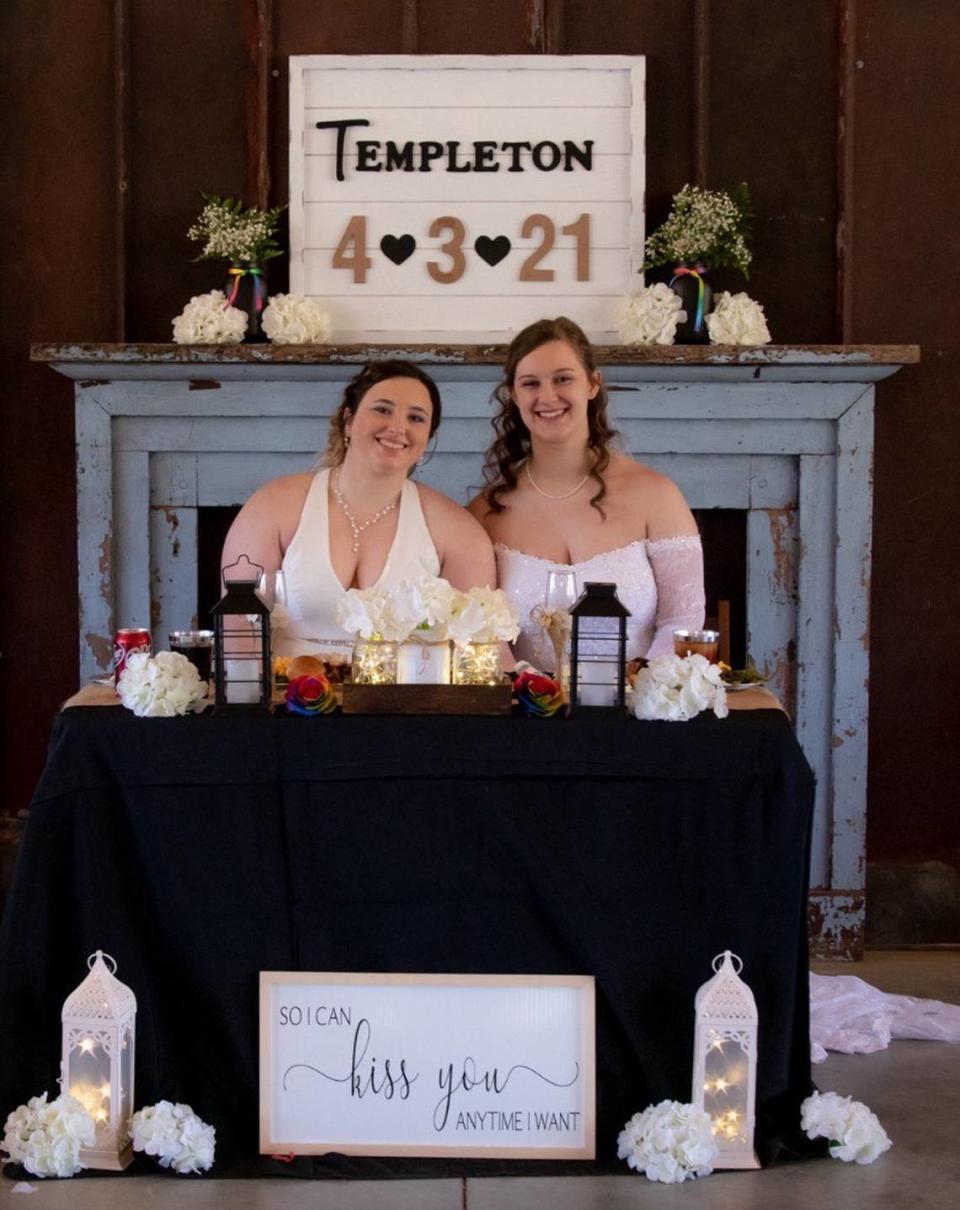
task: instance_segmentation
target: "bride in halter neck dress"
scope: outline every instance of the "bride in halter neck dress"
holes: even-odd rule
[[[511,597],[519,612],[522,631],[513,649],[516,656],[542,668],[553,665],[552,648],[530,612],[543,601],[548,570],[565,567],[575,571],[578,593],[586,581],[616,582],[619,598],[629,611],[627,658],[650,657],[673,650],[673,629],[702,627],[704,613],[703,558],[697,525],[680,491],[668,478],[609,447],[614,434],[608,425],[606,392],[589,343],[578,325],[563,317],[531,324],[512,341],[496,396],[501,408],[494,422],[497,437],[486,456],[485,487],[469,506],[493,540],[500,587]]]
[[[410,362],[394,361],[369,364],[348,385],[332,423],[322,469],[275,479],[258,490],[244,506],[227,535],[220,567],[227,567],[243,553],[267,571],[284,570],[288,597],[286,625],[276,633],[272,646],[276,655],[331,654],[349,655],[354,639],[336,621],[337,607],[349,588],[392,587],[401,581],[441,575],[459,589],[495,583],[495,564],[490,542],[482,528],[463,508],[433,489],[407,477],[422,458],[440,422],[441,404],[437,386],[426,373]]]

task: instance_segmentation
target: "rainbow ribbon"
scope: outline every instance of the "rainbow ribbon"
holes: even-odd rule
[[[674,274],[669,283],[671,289],[679,277],[686,275],[694,276],[697,280],[698,286],[697,306],[694,330],[697,334],[701,331],[703,322],[705,285],[700,272],[707,272],[702,265],[697,268],[692,268],[682,265],[675,268]]]
[[[263,278],[263,269],[258,266],[250,266],[245,268],[233,265],[228,271],[229,276],[234,278],[229,298],[226,301],[224,309],[234,304],[238,294],[242,277],[249,274],[254,277],[254,304],[257,312],[261,312],[264,308],[266,291],[265,282]]]

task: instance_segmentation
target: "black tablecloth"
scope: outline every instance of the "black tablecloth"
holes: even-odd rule
[[[34,800],[0,935],[0,1033],[7,1040],[0,1078],[0,1114],[45,1089],[57,1092],[61,1002],[86,973],[85,956],[98,947],[112,954],[137,998],[136,1103],[183,1100],[217,1128],[219,1176],[265,1169],[257,1154],[257,994],[260,969],[504,973],[590,973],[597,979],[598,1165],[579,1169],[616,1168],[616,1135],[630,1114],[664,1098],[690,1100],[694,995],[717,953],[728,947],[740,955],[759,1008],[758,1151],[768,1159],[798,1126],[798,1103],[810,1090],[805,906],[813,778],[785,717],[778,711],[749,711],[687,723],[463,718],[212,718],[139,720],[121,709],[74,708],[56,719],[46,769]],[[437,1172],[434,1161],[298,1160],[311,1173]]]

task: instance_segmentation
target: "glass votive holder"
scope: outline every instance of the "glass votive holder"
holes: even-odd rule
[[[717,662],[720,635],[718,631],[712,630],[693,630],[677,629],[673,633],[675,655],[682,657],[693,654],[701,654],[711,663]]]
[[[383,685],[397,683],[397,671],[398,645],[395,641],[358,639],[354,647],[352,663],[352,679],[354,684]]]
[[[207,630],[170,631],[168,637],[170,650],[184,655],[196,667],[201,680],[209,684],[211,677],[211,667],[214,632]]]
[[[454,647],[453,662],[453,683],[457,685],[497,685],[501,683],[502,677],[501,650],[499,642],[488,643],[468,643]]]

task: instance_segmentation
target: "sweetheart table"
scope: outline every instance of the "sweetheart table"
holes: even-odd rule
[[[217,1176],[277,1171],[319,1175],[513,1171],[619,1171],[615,1137],[630,1114],[664,1098],[690,1099],[694,992],[711,975],[710,960],[727,947],[740,955],[759,1008],[758,1151],[764,1160],[795,1143],[799,1103],[810,1091],[806,906],[814,779],[785,714],[778,709],[738,709],[726,721],[702,715],[687,724],[465,717],[216,717],[140,720],[120,707],[71,706],[55,720],[46,768],[32,806],[0,934],[0,1030],[7,1040],[0,1078],[0,1113],[57,1084],[61,1006],[97,947],[112,954],[138,1001],[135,1101],[184,1100],[217,1129]],[[593,974],[597,989],[598,1134],[596,1163],[301,1158],[289,1164],[258,1157],[257,996],[260,970]]]

